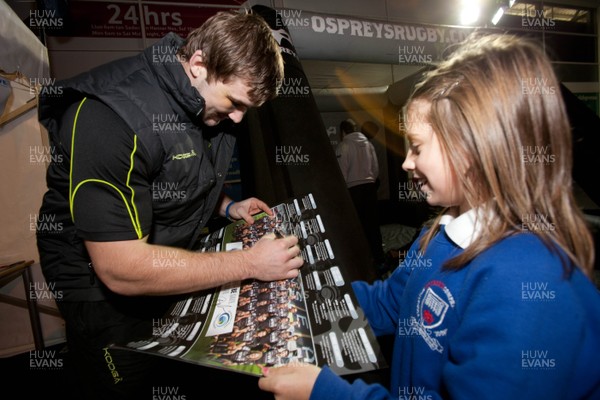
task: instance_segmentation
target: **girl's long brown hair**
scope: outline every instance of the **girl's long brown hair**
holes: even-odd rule
[[[444,268],[460,269],[486,249],[503,238],[519,232],[530,231],[536,234],[552,249],[560,248],[572,263],[563,258],[564,271],[569,273],[575,264],[590,276],[594,262],[594,249],[592,236],[574,199],[572,184],[572,142],[571,131],[559,84],[548,57],[540,45],[528,39],[507,35],[474,35],[464,43],[447,59],[426,75],[416,87],[407,104],[407,109],[413,101],[426,101],[430,103],[429,121],[437,135],[450,166],[458,178],[470,206],[480,208],[481,234],[462,254],[448,261]],[[437,230],[439,217],[420,243],[424,250]]]

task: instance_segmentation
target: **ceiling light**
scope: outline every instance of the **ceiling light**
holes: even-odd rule
[[[481,9],[479,1],[475,0],[464,0],[462,6],[460,14],[460,23],[463,25],[471,25],[477,22],[479,18]]]
[[[499,22],[502,17],[504,13],[506,8],[505,6],[500,6],[494,15],[491,22],[495,25]]]

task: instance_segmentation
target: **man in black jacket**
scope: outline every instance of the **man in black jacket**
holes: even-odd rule
[[[44,277],[59,295],[58,306],[66,322],[68,348],[86,398],[151,398],[154,388],[173,384],[166,370],[155,357],[109,349],[106,345],[151,335],[153,321],[160,317],[175,296],[246,279],[275,280],[296,277],[302,262],[296,237],[265,237],[248,250],[225,253],[199,253],[193,251],[202,230],[210,218],[216,215],[253,222],[252,215],[261,211],[270,212],[269,205],[254,197],[236,203],[221,191],[235,144],[234,130],[248,108],[258,106],[275,96],[283,75],[283,65],[278,46],[268,26],[259,16],[248,13],[221,12],[210,18],[184,40],[171,33],[137,56],[109,63],[70,79],[54,84],[61,90],[48,90],[40,99],[39,120],[48,130],[52,149],[57,155],[47,171],[48,190],[40,210],[40,221],[52,220],[54,224],[38,224],[38,246]]]

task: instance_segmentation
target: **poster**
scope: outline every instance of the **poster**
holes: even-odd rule
[[[304,263],[297,278],[268,282],[253,280],[233,282],[215,289],[195,293],[173,304],[163,318],[156,322],[151,337],[123,344],[113,344],[114,347],[147,353],[211,367],[260,376],[264,367],[279,366],[294,362],[310,363],[320,366],[328,365],[338,375],[352,374],[386,367],[374,335],[354,295],[350,283],[344,279],[343,266],[337,265],[328,235],[326,223],[320,214],[316,200],[312,193],[272,207],[273,215],[262,213],[255,216],[255,222],[251,225],[238,221],[206,236],[199,251],[205,252],[236,251],[250,247],[264,235],[272,233],[279,237],[291,234],[298,236]]]

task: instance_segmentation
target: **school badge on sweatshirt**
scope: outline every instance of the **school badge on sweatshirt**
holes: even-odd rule
[[[443,324],[447,311],[455,306],[455,301],[450,291],[442,281],[436,280],[432,280],[427,283],[421,291],[417,299],[416,317],[411,317],[411,324],[425,341],[431,350],[442,353],[444,349],[437,338],[447,335],[447,330]]]

